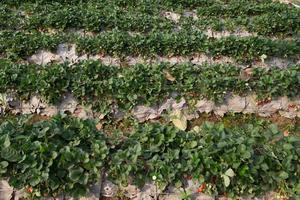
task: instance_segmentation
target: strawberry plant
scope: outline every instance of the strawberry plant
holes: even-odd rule
[[[33,54],[38,51],[36,50],[44,49],[55,50],[58,46],[63,40],[64,42],[64,38],[63,36],[53,35],[52,36],[43,34],[36,32],[27,32],[27,33],[16,31],[0,31],[0,54],[6,54],[6,56],[13,59],[17,59],[21,57],[25,57]]]
[[[270,1],[263,1],[259,2],[255,1],[239,0],[231,0],[227,2],[217,1],[216,1],[212,4],[205,7],[201,7],[197,9],[199,15],[206,16],[216,16],[223,17],[252,16],[256,16],[271,11],[274,13],[279,13],[283,11],[290,10],[297,10],[294,8],[289,6],[289,5],[277,3],[274,3]]]
[[[154,56],[158,55],[162,56],[191,55],[195,53],[206,53],[213,56],[217,56],[221,55],[234,57],[237,61],[245,63],[257,59],[262,55],[273,56],[285,58],[295,58],[300,53],[299,40],[273,40],[266,38],[253,36],[240,38],[234,36],[217,39],[208,38],[202,33],[198,31],[188,31],[184,30],[173,33],[155,31],[145,35],[138,34],[134,35],[122,31],[114,30],[94,36],[81,36],[74,34],[56,34],[52,35],[38,32],[0,31],[0,54],[9,58],[15,59],[24,58],[35,53],[38,50],[43,49],[54,50],[61,43],[76,43],[78,53],[96,54],[101,53],[116,56]]]
[[[101,174],[100,170],[104,165],[108,150],[105,140],[104,135],[96,130],[95,124],[91,121],[84,121],[63,116],[59,116],[49,120],[42,121],[31,124],[30,118],[19,118],[18,121],[10,120],[3,122],[0,127],[0,160],[1,178],[7,178],[12,186],[16,188],[33,188],[30,195],[37,197],[47,196],[52,197],[64,192],[76,197],[84,195],[87,190],[87,186],[98,181]]]
[[[154,180],[160,188],[169,185],[182,185],[188,176],[199,181],[201,185],[205,185],[205,192],[218,195],[226,193],[231,197],[244,194],[257,195],[270,191],[279,191],[291,197],[299,194],[299,184],[300,166],[298,161],[300,154],[299,137],[291,135],[283,135],[274,124],[267,125],[263,123],[243,124],[239,126],[224,127],[222,123],[216,124],[206,123],[196,130],[182,131],[172,126],[155,123],[135,124],[129,133],[114,134],[108,137],[96,129],[96,124],[90,120],[80,120],[65,116],[57,116],[50,119],[34,121],[29,117],[20,117],[12,119],[4,119],[0,126],[0,176],[8,179],[11,185],[17,188],[26,187],[33,197],[54,196],[64,191],[74,197],[84,195],[89,184],[95,183],[101,174],[99,169],[106,168],[110,179],[116,183],[125,184],[129,182],[142,185],[149,180]]]
[[[136,31],[145,33],[155,30],[160,30],[172,32],[176,28],[176,24],[172,21],[167,19],[161,15],[160,10],[177,9],[182,13],[181,9],[189,8],[189,5],[199,6],[198,11],[199,20],[193,21],[187,26],[186,21],[188,17],[182,16],[178,25],[188,30],[196,24],[202,31],[209,27],[220,31],[224,28],[227,30],[232,30],[241,25],[251,32],[255,32],[261,35],[267,36],[272,35],[290,35],[297,34],[299,27],[299,11],[291,6],[268,1],[260,2],[255,1],[248,3],[248,1],[212,2],[214,1],[187,2],[175,3],[170,1],[150,5],[145,1],[131,2],[123,4],[122,2],[115,1],[107,3],[103,2],[90,1],[77,4],[71,4],[67,5],[62,2],[58,3],[33,5],[29,4],[19,5],[18,10],[23,12],[16,12],[16,9],[6,4],[0,9],[0,19],[3,18],[3,22],[0,26],[5,29],[40,30],[54,29],[61,30],[67,30],[71,28],[78,29],[83,29],[87,31],[100,32],[115,29],[126,31]],[[223,20],[218,19],[222,16]]]
[[[289,138],[275,139],[282,135],[273,124],[267,127],[251,124],[246,125],[232,129],[224,128],[223,124],[206,124],[197,132],[185,132],[169,126],[164,126],[157,124],[141,125],[131,133],[129,137],[116,149],[112,150],[109,172],[111,179],[124,184],[131,180],[138,184],[150,180],[155,176],[155,182],[163,186],[172,183],[183,183],[186,176],[190,176],[197,180],[210,186],[209,192],[217,194],[221,194],[225,192],[231,197],[237,194],[259,194],[266,191],[281,189],[292,195],[298,192],[294,185],[299,183],[296,177],[299,176],[300,165],[297,161],[299,157],[299,138],[293,136]],[[133,180],[127,178],[133,176]],[[293,175],[290,174],[291,170]]]
[[[108,112],[112,106],[117,106],[121,109],[128,110],[139,104],[153,105],[161,102],[171,95],[172,92],[176,92],[183,97],[190,99],[198,99],[202,97],[213,100],[217,102],[222,102],[227,94],[231,93],[240,95],[255,94],[261,99],[283,96],[294,97],[299,95],[299,66],[291,66],[287,69],[273,68],[269,70],[261,68],[254,68],[251,75],[247,79],[241,78],[242,69],[232,65],[209,65],[205,64],[200,66],[194,65],[188,63],[184,64],[172,65],[167,63],[147,65],[138,64],[127,68],[122,68],[114,66],[107,66],[97,61],[85,61],[69,67],[65,64],[53,64],[44,66],[20,64],[14,64],[7,60],[1,60],[0,87],[1,90],[8,93],[13,92],[21,99],[27,99],[31,96],[37,94],[43,97],[51,103],[57,103],[62,95],[68,92],[73,93],[80,103],[87,105],[92,105],[94,109],[103,112]],[[173,78],[171,80],[166,75],[166,73]]]
[[[49,5],[42,7],[38,7],[28,11],[34,13],[24,21],[23,29],[45,29],[49,28],[61,30],[66,30],[71,28],[78,29],[85,29],[86,31],[101,32],[104,30],[109,31],[107,30],[117,29],[125,31],[133,31],[148,32],[154,29],[160,29],[162,30],[167,29],[171,30],[175,28],[174,23],[158,15],[153,16],[143,12],[139,12],[133,8],[125,10],[119,7],[110,4],[108,5],[86,4],[80,4],[77,6],[72,5],[68,6],[64,5],[62,10],[58,8],[62,6],[58,4]]]

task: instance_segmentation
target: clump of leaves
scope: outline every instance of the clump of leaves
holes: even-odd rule
[[[67,33],[59,33],[51,34],[34,31],[0,31],[0,52],[4,57],[16,60],[29,56],[41,49],[54,50],[62,43],[71,43],[76,45],[78,53],[83,54],[102,54],[114,56],[146,56],[150,57],[157,56],[184,56],[191,55],[195,53],[206,53],[212,56],[229,56],[242,63],[247,63],[259,58],[263,53],[269,57],[274,56],[284,58],[296,58],[300,51],[297,39],[289,40],[278,39],[274,40],[266,37],[250,36],[240,38],[236,36],[218,38],[209,38],[202,31],[198,30],[189,31],[184,29],[177,32],[159,31],[153,31],[147,34],[131,34],[126,31],[114,30],[101,33],[94,36],[81,36],[77,34]]]
[[[6,121],[0,125],[0,177],[9,179],[9,183],[16,188],[30,188],[31,195],[36,197],[47,196],[54,196],[62,192],[66,192],[75,197],[85,194],[89,184],[97,182],[101,174],[100,170],[104,165],[108,151],[103,134],[96,130],[96,127],[93,121],[87,120],[82,121],[77,119],[61,116],[31,124],[29,118],[20,119],[17,121]]]
[[[300,138],[292,136],[284,137],[282,133],[278,131],[275,125],[271,125],[267,127],[255,124],[247,124],[241,127],[230,129],[224,128],[223,124],[205,124],[200,129],[187,132],[177,129],[172,126],[164,126],[160,124],[147,124],[138,126],[119,148],[112,151],[109,172],[110,178],[118,183],[126,184],[129,180],[128,177],[133,177],[133,181],[139,184],[151,180],[154,175],[158,184],[163,185],[171,184],[180,185],[185,181],[184,177],[191,177],[209,186],[206,191],[218,195],[226,193],[231,197],[242,194],[249,194],[256,195],[270,191],[279,190],[292,196],[300,193],[299,187],[300,165],[299,161],[300,151]]]
[[[230,129],[224,128],[223,124],[211,125],[213,124],[205,124],[199,131],[201,138],[199,144],[202,147],[201,152],[203,160],[200,165],[201,170],[195,171],[194,177],[204,178],[205,182],[211,183],[215,183],[216,191],[220,191],[225,192],[230,195],[247,193],[250,194],[258,194],[269,191],[276,190],[282,190],[286,192],[295,194],[300,192],[294,187],[299,183],[298,179],[300,170],[299,156],[300,144],[300,138],[295,136],[283,137],[283,132],[282,134],[273,123],[267,127],[255,124],[246,124],[243,126]]]
[[[267,0],[261,1],[237,0],[225,1],[201,0],[202,1],[193,0],[189,1],[183,0],[173,0],[163,1],[157,0],[149,2],[143,0],[123,1],[115,0],[91,1],[91,0],[83,2],[78,0],[66,3],[61,1],[51,2],[44,0],[38,4],[29,1],[25,3],[18,0],[2,1],[0,12],[0,28],[4,29],[19,30],[49,30],[53,29],[57,30],[80,29],[97,33],[116,29],[126,31],[145,33],[158,30],[172,32],[176,27],[176,23],[161,15],[161,11],[170,11],[182,14],[186,9],[191,10],[197,10],[198,21],[193,19],[190,23],[185,23],[193,17],[182,15],[178,24],[182,29],[190,30],[193,24],[197,24],[197,28],[204,30],[209,27],[220,31],[225,28],[227,30],[235,30],[241,26],[251,32],[266,36],[275,35],[289,36],[297,33],[299,29],[300,12],[293,6],[272,1]],[[25,18],[23,13],[30,13]]]
[[[16,64],[4,59],[0,59],[1,69],[3,73],[0,74],[0,88],[3,92],[8,93],[12,91],[22,100],[28,100],[30,96],[38,94],[50,103],[57,103],[62,95],[70,91],[82,105],[92,105],[94,110],[104,113],[109,113],[113,105],[127,111],[140,104],[147,105],[152,105],[163,102],[171,93],[175,91],[187,99],[207,98],[216,102],[222,102],[227,94],[231,93],[239,95],[245,95],[255,93],[259,99],[264,99],[282,96],[295,97],[299,95],[300,73],[300,65],[291,66],[287,69],[274,68],[270,69],[258,68],[254,68],[251,75],[246,79],[241,76],[242,69],[236,66],[225,64],[212,65],[208,64],[198,65],[194,65],[190,63],[179,64],[173,65],[169,63],[151,64],[138,64],[127,68],[123,68],[104,64],[98,61],[85,61],[67,68],[67,64],[51,64],[44,66],[25,64]]]
[[[63,191],[75,197],[84,195],[89,185],[98,181],[101,168],[106,168],[111,180],[120,184],[125,184],[132,182],[141,186],[147,181],[153,180],[160,186],[172,185],[181,186],[189,176],[206,186],[200,188],[203,193],[205,187],[205,192],[217,195],[226,193],[230,197],[246,194],[257,195],[271,191],[279,191],[289,196],[298,196],[300,191],[300,165],[299,161],[300,151],[300,138],[292,135],[284,134],[273,124],[267,126],[263,124],[245,124],[238,127],[225,128],[222,123],[216,124],[206,123],[199,128],[188,131],[181,130],[176,127],[157,123],[135,124],[128,137],[124,138],[124,134],[115,134],[108,139],[96,129],[96,124],[91,120],[81,120],[63,116],[57,116],[48,120],[33,122],[27,118],[18,118],[18,120],[5,120],[0,126],[0,177],[9,179],[10,184],[16,188],[27,188],[33,197],[55,196]]]

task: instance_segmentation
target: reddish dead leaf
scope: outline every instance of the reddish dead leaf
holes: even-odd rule
[[[253,69],[250,67],[249,67],[247,68],[242,71],[241,72],[241,76],[240,74],[241,79],[245,80],[249,80],[249,77],[250,79],[253,72]]]
[[[105,57],[105,53],[101,52],[98,54],[100,57]]]
[[[42,196],[47,197],[49,197],[49,195],[50,194],[46,193]]]
[[[97,117],[101,120],[104,119],[105,115],[103,114],[101,114]]]
[[[287,130],[286,129],[283,133],[284,136],[287,137],[289,136],[289,131]]]
[[[222,196],[222,200],[227,200],[228,198],[228,196],[226,192],[224,192]]]
[[[80,111],[81,113],[83,109],[81,108],[76,108],[74,112],[74,115],[77,116],[80,114]]]
[[[213,60],[219,60],[223,57],[221,55],[217,55],[213,57]]]
[[[102,123],[98,123],[96,126],[96,128],[97,130],[101,130],[102,128]]]
[[[185,179],[190,180],[192,179],[192,176],[190,175],[185,174],[184,177]]]
[[[247,76],[248,74],[248,76],[252,75],[253,71],[253,69],[251,68],[246,68],[244,71]]]
[[[28,193],[32,193],[33,192],[33,188],[30,186],[29,185],[26,189],[26,190]]]
[[[175,77],[174,77],[166,70],[163,71],[166,78],[168,80],[172,82],[176,80]]]
[[[288,104],[288,108],[289,110],[293,109],[297,109],[297,105],[295,104]]]
[[[261,100],[256,103],[257,106],[265,105],[266,104],[270,102],[271,102],[271,98],[269,98],[267,99]]]
[[[289,200],[289,196],[288,198],[286,194],[284,194],[281,190],[278,194],[277,199],[284,200]],[[274,196],[275,196],[275,195],[274,194]]]
[[[212,184],[216,184],[217,180],[217,178],[218,177],[214,176],[211,178],[211,182]]]
[[[204,192],[206,188],[206,184],[204,183],[203,182],[197,190],[198,193],[200,193]]]
[[[198,94],[195,92],[191,92],[187,93],[187,96],[195,97],[199,95],[200,94]]]

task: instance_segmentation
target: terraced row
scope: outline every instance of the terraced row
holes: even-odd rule
[[[60,43],[69,43],[77,45],[77,51],[82,54],[101,54],[123,56],[153,56],[157,55],[166,56],[189,55],[196,53],[205,53],[216,57],[221,55],[233,57],[238,61],[244,63],[259,59],[263,56],[273,56],[292,59],[297,59],[300,54],[300,40],[273,40],[261,37],[224,37],[219,39],[209,38],[204,34],[198,31],[183,31],[185,30],[174,33],[154,32],[145,35],[137,34],[131,34],[127,32],[117,31],[106,32],[95,36],[81,36],[77,34],[46,34],[38,32],[0,31],[0,54],[4,57],[10,58],[15,60],[29,56],[33,54],[38,50],[42,49],[55,50]]]
[[[132,7],[136,6],[138,10],[139,9],[145,9],[145,5],[153,5],[146,10],[154,10],[159,9],[165,7],[172,9],[181,9],[201,7],[207,7],[215,5],[225,5],[239,2],[244,3],[247,1],[227,0],[178,0],[180,1],[172,0],[156,0],[152,1],[146,0],[130,0],[126,1],[122,0],[105,0],[101,1],[95,0],[89,0],[85,1],[79,0],[70,0],[72,1],[64,0],[40,0],[38,4],[53,4],[72,5],[85,4],[83,3],[98,5],[105,5],[109,4],[119,6],[124,8],[127,7]],[[2,3],[14,7],[19,7],[24,5],[33,4],[38,5],[36,0],[24,0],[26,1],[18,0],[3,0]],[[254,3],[259,5],[268,4],[271,4],[275,2],[271,0],[259,0],[261,1],[253,0],[249,0],[248,3]]]
[[[115,0],[113,1],[92,1],[76,3],[67,5],[62,2],[41,4],[29,3],[22,3],[18,6],[11,2],[4,3],[0,10],[0,29],[26,30],[65,29],[73,28],[78,29],[84,29],[88,31],[99,32],[116,28],[123,31],[130,31],[147,32],[155,30],[162,30],[171,32],[178,27],[188,30],[197,27],[202,30],[212,27],[217,30],[232,30],[242,26],[248,31],[257,33],[264,36],[277,35],[281,35],[285,36],[298,34],[300,26],[300,10],[288,5],[270,1],[238,1],[234,0],[228,1],[184,1],[180,2],[164,1],[151,2],[142,0],[125,2]],[[175,10],[181,15],[181,19],[176,22],[170,20],[164,17],[162,12]],[[191,8],[195,9],[199,19],[193,21],[184,10],[186,8]]]
[[[282,96],[295,97],[300,93],[300,66],[295,66],[284,70],[276,68],[269,70],[261,68],[255,68],[247,73],[240,68],[230,65],[204,65],[200,66],[189,64],[172,65],[165,63],[154,65],[137,65],[127,68],[123,68],[112,66],[107,66],[95,61],[82,62],[71,66],[67,64],[54,64],[45,66],[21,64],[14,64],[3,59],[0,64],[1,69],[0,76],[0,88],[3,93],[8,93],[13,92],[23,99],[28,99],[31,95],[38,94],[52,103],[57,102],[62,94],[69,92],[73,93],[78,100],[82,103],[92,105],[94,109],[98,110],[105,111],[111,106],[116,104],[123,109],[129,109],[138,104],[152,105],[164,101],[173,91],[189,99],[204,97],[218,102],[222,102],[225,96],[230,93],[245,95],[254,93],[257,94],[259,99]]]
[[[225,128],[223,124],[205,124],[200,128],[189,131],[181,131],[171,126],[158,124],[140,124],[127,133],[115,130],[118,134],[109,135],[97,130],[95,122],[90,120],[81,120],[63,116],[58,116],[47,120],[24,117],[12,119],[3,119],[0,128],[0,177],[10,177],[9,181],[12,186],[19,189],[26,188],[32,198],[55,196],[63,192],[75,197],[84,195],[89,185],[97,182],[103,169],[109,174],[109,178],[116,183],[128,183],[129,180],[133,180],[133,184],[142,185],[147,181],[154,181],[160,187],[164,188],[168,185],[175,185],[179,187],[188,179],[197,180],[202,187],[202,192],[220,195],[225,193],[230,197],[247,194],[256,195],[270,191],[277,191],[289,197],[297,197],[300,191],[299,185],[300,167],[299,163],[300,149],[299,137],[284,134],[278,130],[274,124],[267,126],[257,123]]]

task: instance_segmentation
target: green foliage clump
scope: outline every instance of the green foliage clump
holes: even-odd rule
[[[189,99],[207,98],[216,102],[223,102],[226,95],[230,93],[240,95],[256,94],[259,99],[274,98],[281,96],[295,97],[299,94],[300,76],[299,65],[291,66],[287,69],[274,68],[270,69],[258,68],[253,68],[251,76],[247,77],[242,77],[242,68],[231,65],[224,64],[214,65],[205,64],[201,65],[195,65],[188,63],[173,65],[168,63],[154,64],[139,64],[129,67],[125,67],[107,66],[98,61],[86,61],[70,66],[67,64],[52,64],[44,66],[21,64],[15,64],[5,60],[1,60],[0,89],[5,93],[14,93],[21,99],[27,99],[31,96],[37,94],[41,96],[50,103],[57,103],[66,92],[71,92],[78,99],[81,104],[88,105],[92,105],[97,111],[106,112],[110,110],[112,106],[117,106],[121,109],[128,110],[139,104],[152,105],[162,102],[169,97],[173,92],[177,92],[180,96]]]
[[[251,123],[233,127],[224,127],[223,123],[214,124],[206,123],[197,129],[182,131],[172,126],[155,123],[135,124],[129,133],[122,132],[116,129],[120,134],[105,135],[96,129],[96,124],[91,120],[81,120],[65,116],[57,116],[46,120],[37,120],[33,118],[19,118],[12,120],[4,120],[0,126],[0,177],[9,179],[10,184],[17,188],[33,188],[32,195],[38,197],[48,195],[55,196],[63,191],[75,197],[85,194],[89,185],[98,181],[102,169],[106,169],[111,180],[116,183],[121,184],[132,183],[142,185],[147,181],[154,180],[161,187],[168,185],[182,186],[189,177],[209,186],[205,192],[216,195],[226,193],[231,197],[246,194],[257,195],[271,191],[279,191],[291,197],[300,194],[300,165],[299,161],[300,151],[300,138],[292,135],[284,137],[274,124],[266,125],[262,123]]]
[[[30,118],[20,118],[17,120],[6,120],[0,126],[0,167],[0,177],[8,178],[11,185],[16,188],[33,188],[33,196],[40,197],[46,195],[57,195],[63,192],[69,193],[73,196],[80,196],[85,194],[87,190],[87,186],[98,181],[101,175],[100,169],[105,166],[105,160],[108,154],[109,149],[106,143],[104,134],[96,130],[94,121],[87,120],[81,120],[62,116],[58,116],[50,120],[46,120],[32,123]]]
[[[299,161],[300,151],[300,141],[298,137],[290,136],[282,139],[282,134],[273,123],[268,128],[254,124],[247,124],[241,127],[233,128],[224,128],[224,124],[205,124],[197,131],[193,131],[185,132],[169,126],[164,126],[157,124],[151,124],[138,127],[121,146],[112,153],[109,171],[113,180],[116,179],[123,183],[128,181],[128,176],[133,176],[135,181],[139,183],[150,180],[155,176],[159,184],[164,185],[174,183],[179,184],[184,182],[185,177],[190,177],[210,186],[208,190],[212,193],[221,195],[224,191],[232,197],[236,195],[245,193],[257,195],[267,191],[276,190],[281,190],[292,195],[299,194],[299,185],[300,165]]]
[[[123,57],[126,56],[146,56],[150,57],[161,56],[185,56],[192,55],[196,53],[205,53],[213,57],[224,56],[229,56],[241,63],[248,63],[259,58],[263,55],[270,57],[274,56],[282,58],[288,58],[292,59],[297,57],[300,53],[300,49],[299,40],[295,39],[288,40],[278,39],[271,39],[266,37],[256,36],[239,37],[235,36],[216,38],[208,38],[202,31],[196,30],[182,30],[174,32],[158,31],[154,31],[147,34],[130,33],[126,31],[114,30],[91,36],[67,33],[56,33],[52,34],[35,31],[26,32],[20,31],[14,31],[10,30],[0,31],[0,54],[7,58],[14,60],[19,60],[27,57],[42,49],[47,50],[53,50],[57,48],[59,44],[64,43],[76,44],[76,49],[79,54],[87,54],[91,55],[100,54]]]

